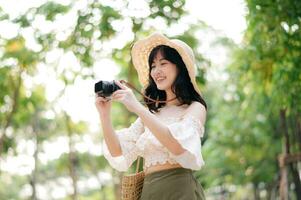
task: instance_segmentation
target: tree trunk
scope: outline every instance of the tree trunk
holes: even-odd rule
[[[69,162],[69,173],[72,180],[73,192],[73,193],[71,196],[72,200],[76,200],[78,199],[77,182],[77,177],[76,170],[77,160],[74,148],[72,137],[72,131],[71,124],[69,116],[65,112],[66,124],[67,130],[69,142],[69,152],[68,156]]]
[[[297,200],[301,200],[301,188],[300,177],[298,172],[297,163],[292,163],[294,162],[290,163],[289,162],[289,167],[290,171],[292,174],[293,179],[295,186],[294,188],[297,199]]]
[[[34,127],[33,133],[34,135],[35,144],[34,159],[34,167],[31,178],[32,194],[31,200],[32,198],[32,200],[36,200],[38,199],[36,195],[36,187],[37,179],[38,163],[38,159],[39,145],[38,136],[36,131]]]
[[[90,160],[89,158],[89,162],[91,169],[91,170],[93,174],[97,180],[98,183],[101,188],[102,189],[98,191],[100,191],[100,196],[102,197],[101,200],[106,200],[106,194],[105,189],[106,185],[102,183],[102,181],[98,175],[98,173],[97,169],[95,165],[95,162]]]
[[[281,172],[280,189],[280,199],[283,200],[288,200],[288,185],[287,172],[287,168],[285,164],[285,159],[284,159],[290,152],[289,136],[288,133],[286,122],[286,111],[285,109],[281,109],[280,112],[280,129],[283,134],[284,134],[283,143],[282,147],[283,145],[282,152],[283,150],[282,157],[283,155],[282,159],[283,159],[281,164],[280,165]]]
[[[267,184],[265,188],[267,192],[267,196],[266,199],[269,200],[274,200],[276,197],[275,193],[277,193],[274,191],[277,191],[279,180],[278,182],[279,178],[279,174],[275,174],[274,178],[273,182],[272,180],[269,184]],[[278,167],[278,163],[276,163],[277,166],[275,167]]]
[[[299,152],[301,152],[301,121],[299,113],[296,115],[296,133],[298,142]]]
[[[257,183],[253,183],[253,188],[254,196],[254,200],[260,200],[259,191],[258,184]]]
[[[22,80],[21,76],[22,72],[22,70],[20,70],[17,81],[17,83],[14,89],[15,89],[13,93],[13,97],[12,108],[10,112],[9,112],[3,125],[2,132],[0,136],[0,159],[2,154],[4,141],[6,136],[6,131],[7,129],[10,125],[12,121],[13,116],[17,109],[19,99],[20,91]]]
[[[38,199],[37,197],[36,186],[37,182],[38,166],[38,161],[39,143],[40,143],[38,135],[38,126],[39,128],[38,119],[38,110],[36,110],[33,116],[31,124],[32,124],[32,133],[35,146],[34,155],[33,154],[34,160],[34,168],[31,175],[30,180],[30,184],[32,188],[32,193],[31,198],[32,200],[36,200]]]
[[[284,149],[284,157],[285,157],[292,152],[290,150],[291,144],[290,146],[289,135],[286,120],[286,109],[285,111],[284,109],[280,111],[280,117],[281,129],[283,132],[285,136]],[[293,178],[293,181],[295,185],[295,193],[298,200],[301,200],[301,187],[300,178],[297,167],[296,168],[294,162],[289,162],[288,165]],[[284,188],[279,188],[282,190],[281,199],[286,199],[289,197],[288,194],[288,186],[289,184],[287,178],[287,172],[285,172],[287,169],[285,161],[284,160],[284,165],[282,168],[282,172],[283,176],[286,176],[285,179],[281,185]],[[298,120],[298,117],[295,119]]]
[[[114,189],[115,200],[121,200],[121,184],[120,184],[122,179],[123,173],[118,171],[114,170],[116,172],[112,174],[114,174],[113,177]],[[116,179],[114,178],[115,176],[119,177],[117,178],[119,183],[116,184],[115,181]]]

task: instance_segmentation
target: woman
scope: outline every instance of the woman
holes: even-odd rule
[[[145,177],[141,200],[158,199],[164,200],[175,199],[188,200],[201,199],[205,199],[203,188],[197,181],[193,175],[192,171],[200,169],[205,163],[202,157],[201,150],[201,137],[203,137],[207,106],[201,95],[196,83],[195,76],[196,70],[194,56],[190,47],[185,43],[179,40],[167,38],[163,35],[156,33],[141,41],[135,43],[132,49],[132,55],[133,63],[138,73],[139,80],[143,86],[143,90],[145,95],[154,99],[162,101],[166,100],[166,103],[162,102],[156,103],[144,98],[147,107],[143,106],[135,97],[131,89],[122,84],[118,81],[114,81],[122,89],[115,91],[112,95],[112,100],[124,104],[129,111],[134,113],[139,117],[129,127],[114,132],[110,117],[111,100],[100,97],[96,97],[96,106],[99,113],[104,133],[103,152],[105,157],[109,162],[112,167],[120,171],[126,171],[137,158],[137,156],[143,156],[145,161],[144,165]]]

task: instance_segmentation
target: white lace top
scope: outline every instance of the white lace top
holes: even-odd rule
[[[165,112],[165,116],[169,113],[169,117],[158,115],[161,121],[166,124],[171,134],[182,146],[186,151],[179,155],[172,154],[166,147],[161,144],[148,128],[143,125],[142,121],[139,117],[127,128],[115,131],[120,143],[122,154],[121,156],[113,157],[110,153],[104,140],[102,144],[104,155],[112,167],[119,171],[127,171],[134,161],[137,159],[138,155],[144,157],[144,169],[152,165],[161,164],[168,162],[172,164],[179,163],[184,168],[189,168],[193,170],[199,170],[205,164],[201,152],[201,139],[204,134],[204,127],[200,122],[200,120],[191,115],[185,115],[185,118],[175,114],[171,115],[170,110],[174,111],[176,109],[172,108]],[[181,113],[182,109],[177,111]]]

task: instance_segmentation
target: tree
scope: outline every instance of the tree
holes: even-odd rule
[[[90,176],[98,177],[99,170],[105,170],[112,172],[104,158],[78,152],[74,147],[77,142],[77,138],[88,132],[85,122],[73,122],[69,112],[58,106],[59,100],[63,97],[65,89],[70,87],[78,80],[93,80],[95,76],[93,68],[95,61],[105,58],[110,58],[121,68],[120,79],[126,79],[138,87],[138,81],[133,67],[131,63],[130,50],[132,42],[156,30],[155,26],[146,27],[147,23],[155,19],[161,19],[168,27],[178,23],[182,16],[187,14],[184,8],[185,0],[165,1],[151,0],[146,5],[146,15],[140,16],[131,13],[131,1],[124,1],[123,9],[102,3],[98,1],[90,1],[81,8],[78,1],[74,1],[69,5],[65,5],[51,1],[32,7],[16,18],[12,18],[1,9],[0,14],[0,19],[18,27],[19,33],[15,38],[0,38],[1,57],[0,78],[0,119],[1,123],[0,146],[0,155],[1,161],[12,156],[9,152],[15,151],[21,137],[34,142],[35,150],[33,155],[35,164],[28,181],[32,188],[32,199],[38,199],[39,197],[36,192],[36,185],[41,184],[50,192],[49,182],[56,181],[60,178],[69,176],[72,181],[72,190],[71,199],[77,199],[81,196],[92,196],[97,198],[101,196],[101,191],[94,189],[88,194],[84,194],[78,190],[78,180]],[[47,85],[32,84],[36,87],[26,86],[25,81],[32,81],[38,74],[40,65],[45,65],[52,69],[62,86],[58,91],[57,97],[52,101],[42,98],[46,95],[43,89]],[[69,152],[61,155],[58,159],[46,163],[41,162],[39,156],[43,149],[43,143],[57,139],[60,135],[68,138]],[[105,44],[115,41],[118,36],[122,35],[124,30],[120,30],[117,25],[126,20],[134,37],[127,40],[122,47],[111,46],[108,50],[104,49]],[[75,56],[81,67],[77,69],[69,66],[60,69],[58,64],[59,60],[66,52]],[[115,117],[114,125],[129,125],[134,116],[126,112],[123,107],[115,104],[112,110],[126,113],[126,117]],[[17,188],[15,196],[10,195],[7,190],[0,190],[1,197],[14,198],[20,198],[22,187],[26,182],[21,175],[15,178],[21,181]],[[197,26],[186,31],[182,39],[195,48],[198,46],[193,34]],[[72,25],[63,30],[57,29],[56,25],[67,18]],[[54,51],[60,51],[62,56],[54,61],[48,61],[47,56]],[[35,46],[28,46],[25,31],[31,31]],[[44,30],[35,24],[39,20],[53,28],[49,30]],[[27,138],[23,130],[30,127],[33,138]],[[113,185],[117,197],[119,189],[118,185],[114,180]],[[51,120],[47,118],[47,111],[55,114]],[[197,58],[199,63],[206,62],[200,54]],[[75,13],[71,21],[67,16]],[[88,166],[85,160],[94,163]],[[199,80],[205,81],[200,75]],[[11,176],[5,173],[1,176]]]
[[[301,71],[299,66],[300,60],[300,44],[301,36],[299,27],[300,25],[300,8],[301,4],[297,1],[266,1],[262,2],[249,0],[251,1],[246,1],[249,12],[246,17],[248,25],[245,35],[243,44],[235,48],[232,57],[232,61],[227,69],[231,78],[227,81],[225,89],[228,89],[230,94],[227,102],[231,104],[231,111],[235,113],[235,116],[230,117],[229,126],[218,129],[232,136],[230,140],[224,143],[229,150],[239,141],[239,146],[235,147],[236,151],[232,151],[234,155],[238,153],[238,157],[233,158],[241,164],[246,164],[246,172],[252,173],[251,180],[255,189],[255,199],[260,199],[256,189],[263,182],[267,190],[278,186],[279,176],[279,170],[277,159],[282,150],[288,154],[300,152],[300,101],[301,83],[300,78]],[[291,175],[288,182],[293,182],[297,199],[301,198],[301,193],[300,178],[297,171],[297,163],[290,163],[289,167]],[[243,151],[248,148],[249,153]],[[244,180],[248,177],[241,176]],[[231,142],[234,138],[235,144]],[[217,140],[224,140],[222,137]],[[277,173],[277,177],[272,175]],[[272,195],[271,191],[267,193]],[[221,170],[225,171],[229,168]],[[247,155],[251,157],[244,157]]]

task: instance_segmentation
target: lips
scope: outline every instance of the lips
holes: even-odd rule
[[[166,77],[159,77],[157,78],[156,79],[157,83],[158,82],[162,81],[166,79]]]

